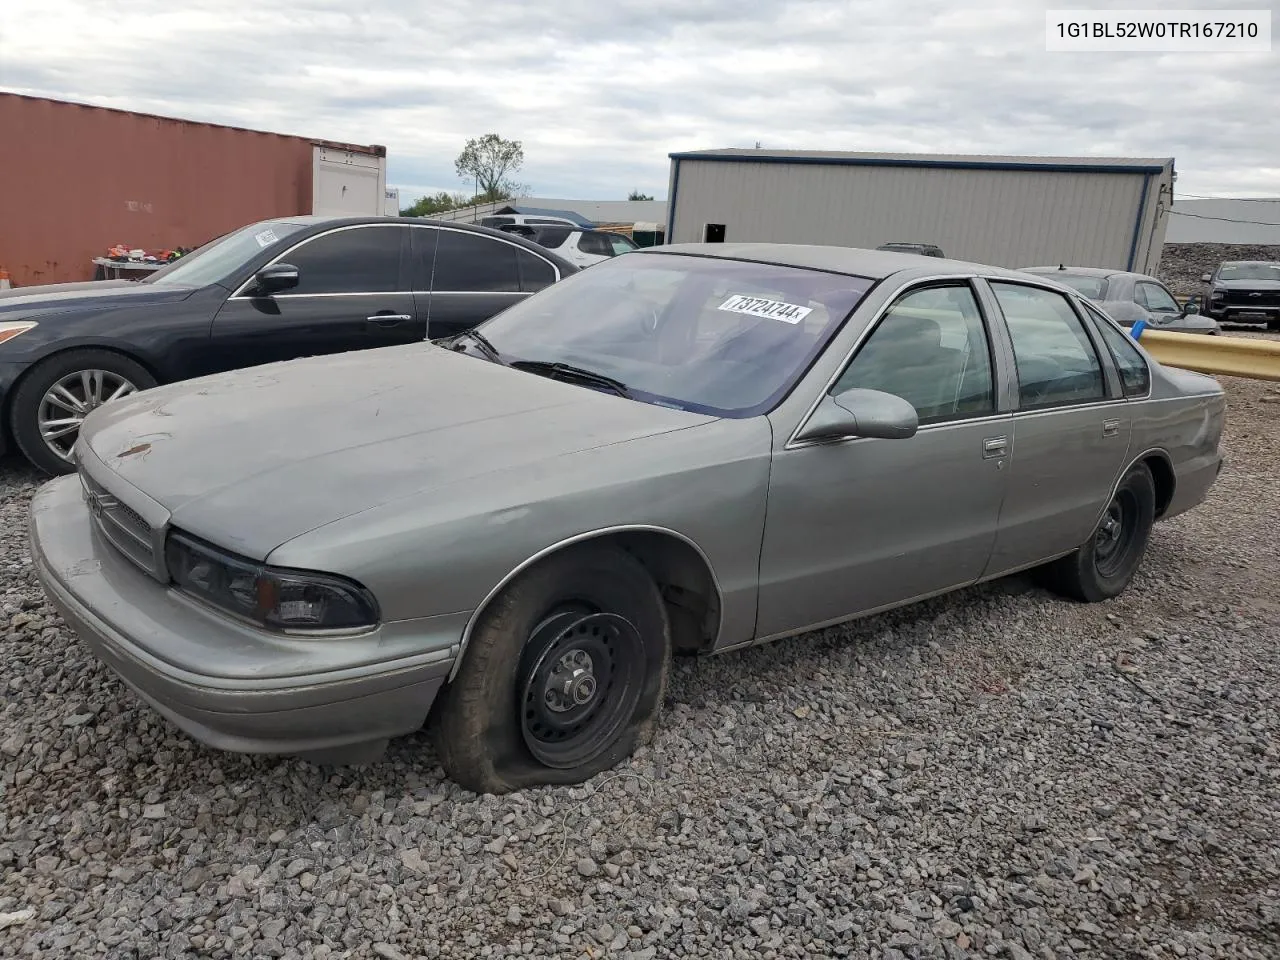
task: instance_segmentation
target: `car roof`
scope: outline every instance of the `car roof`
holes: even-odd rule
[[[1232,260],[1230,261],[1222,261],[1219,266],[1273,266],[1280,265],[1280,261],[1256,260]]]
[[[545,258],[552,258],[559,267],[569,266],[575,272],[577,267],[551,250],[541,246],[520,235],[470,222],[437,220],[429,217],[366,215],[362,216],[306,215],[274,218],[264,222],[285,222],[308,226],[319,226],[323,227],[365,224],[395,224],[400,223],[435,226],[498,237],[526,248]],[[570,224],[548,224],[537,226],[570,227]]]
[[[1150,275],[1129,271],[1092,267],[1077,267],[1069,266],[1064,269],[1059,266],[1038,266],[1034,267],[1021,268],[1023,272],[1032,273],[1038,275],[1061,275],[1103,277],[1131,277],[1137,279],[1159,282],[1156,278]]]
[[[1015,280],[1025,276],[1014,270],[948,258],[923,258],[915,254],[840,246],[772,243],[677,243],[639,249],[631,252],[652,255],[677,254],[746,261],[819,270],[878,280],[895,274],[914,272],[923,275],[944,273],[978,274]]]

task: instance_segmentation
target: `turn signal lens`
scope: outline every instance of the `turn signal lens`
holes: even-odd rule
[[[38,326],[36,322],[26,321],[10,321],[8,322],[0,322],[0,344]]]

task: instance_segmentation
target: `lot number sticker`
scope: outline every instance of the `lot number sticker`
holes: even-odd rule
[[[278,241],[277,237],[270,228],[259,233],[255,234],[255,238],[261,248],[265,248],[269,245]]]
[[[719,306],[719,310],[775,319],[792,324],[799,323],[812,312],[812,308],[770,299],[740,295],[735,295],[730,297]]]

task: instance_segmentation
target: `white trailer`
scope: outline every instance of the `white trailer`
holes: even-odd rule
[[[312,213],[318,215],[384,215],[386,208],[386,151],[377,153],[357,152],[324,145],[315,145],[313,149],[312,196]]]

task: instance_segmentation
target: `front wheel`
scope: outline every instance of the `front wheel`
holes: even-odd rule
[[[613,546],[588,544],[549,558],[517,578],[485,609],[474,627],[459,674],[440,695],[433,732],[442,764],[451,779],[473,792],[498,794],[535,785],[580,783],[618,763],[651,738],[665,691],[671,656],[670,630],[664,603],[651,576],[633,556]]]
[[[33,464],[47,473],[58,475],[73,472],[72,452],[81,425],[88,414],[103,404],[155,386],[157,382],[141,364],[123,354],[101,349],[72,349],[52,356],[40,362],[23,378],[14,394],[11,416],[11,429],[18,447]]]
[[[1150,469],[1144,464],[1136,464],[1122,479],[1090,539],[1074,552],[1048,565],[1044,570],[1046,585],[1055,592],[1083,602],[1099,602],[1114,598],[1127,588],[1142,561],[1154,521],[1156,498],[1154,482]]]

